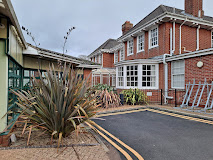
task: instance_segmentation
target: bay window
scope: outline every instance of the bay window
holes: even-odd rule
[[[157,64],[140,63],[138,64],[132,64],[119,66],[115,69],[117,69],[116,77],[117,75],[117,88],[124,89],[136,88],[143,89],[158,89],[159,85],[159,65]]]
[[[183,60],[179,60],[181,61],[176,61],[171,63],[171,74],[172,78],[171,76],[172,82],[171,80],[172,84],[172,88],[183,89],[185,88],[185,61]]]

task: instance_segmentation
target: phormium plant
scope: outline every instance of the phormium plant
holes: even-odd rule
[[[119,95],[118,95],[112,91],[108,91],[106,88],[105,90],[99,91],[97,91],[99,98],[99,102],[101,107],[106,108],[111,108],[120,106],[120,99]]]
[[[75,71],[65,64],[64,67],[63,74],[61,78],[58,77],[59,73],[55,71],[54,66],[50,67],[49,71],[45,75],[44,79],[39,71],[40,79],[33,78],[32,87],[27,91],[11,91],[16,95],[18,100],[16,103],[20,108],[20,117],[22,116],[26,117],[26,125],[24,126],[23,133],[26,127],[30,130],[28,140],[29,143],[30,134],[33,128],[44,130],[53,138],[58,138],[60,144],[62,137],[68,136],[72,131],[76,129],[79,124],[87,120],[91,117],[95,115],[97,107],[96,97],[93,89],[89,88],[88,83],[88,79],[83,79],[77,75]]]

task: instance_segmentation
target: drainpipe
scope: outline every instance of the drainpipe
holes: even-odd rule
[[[173,53],[173,32],[171,27],[170,29],[170,55],[174,54]]]
[[[165,85],[164,83],[165,87],[164,102],[166,105],[168,94],[168,65],[166,61],[166,57],[169,56],[171,56],[171,54],[164,54],[163,57],[164,71],[164,75]]]
[[[198,52],[199,48],[199,35],[200,25],[198,25],[197,32],[197,49],[196,49]]]
[[[180,25],[180,43],[179,54],[181,54],[182,47],[181,44],[182,46],[181,42],[182,36],[181,38],[182,34],[181,36],[182,27],[185,23],[187,21],[187,17],[184,22]]]
[[[173,55],[175,51],[175,27],[176,29],[175,24],[176,24],[175,21],[174,19],[173,26]]]

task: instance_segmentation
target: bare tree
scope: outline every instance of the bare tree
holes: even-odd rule
[[[85,60],[89,60],[90,59],[86,56],[88,55],[79,55],[78,57]]]

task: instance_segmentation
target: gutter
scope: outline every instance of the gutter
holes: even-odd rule
[[[196,23],[200,23],[200,24],[205,26],[209,26],[213,27],[213,22],[209,21],[203,20],[200,18],[188,17],[186,15],[182,15],[174,13],[168,12],[164,12],[164,13],[149,21],[143,25],[137,28],[130,32],[125,35],[122,36],[117,39],[119,42],[123,42],[121,41],[124,40],[130,36],[135,34],[135,33],[139,32],[143,29],[147,27],[152,23],[157,23],[155,22],[159,20],[160,19],[164,19],[162,18],[168,17],[181,20],[188,19],[186,20],[192,22]]]
[[[166,60],[167,62],[172,61],[184,59],[196,57],[201,56],[209,55],[213,54],[213,48],[208,48],[210,49],[201,50],[188,53],[180,54],[175,56],[169,57],[166,58]]]
[[[132,35],[133,35],[141,30],[142,30],[149,25],[151,24],[149,23],[154,23],[154,22],[159,20],[161,18],[162,20],[163,16],[164,16],[169,12],[165,12],[155,18],[147,22],[143,25],[137,28],[136,28],[130,32],[125,35],[122,36],[117,39],[117,41],[122,42],[122,40],[126,39],[127,38]]]
[[[10,10],[9,11],[9,15],[11,15],[12,21],[13,21],[19,35],[22,41],[25,48],[26,49],[27,48],[27,44],[22,33],[19,23],[17,18],[13,7],[10,0],[5,0],[4,3],[5,1],[6,9]]]
[[[137,59],[133,60],[121,61],[114,64],[116,67],[119,66],[123,65],[136,64],[144,63],[149,64],[158,64],[162,62],[162,60],[158,60],[148,59]]]

